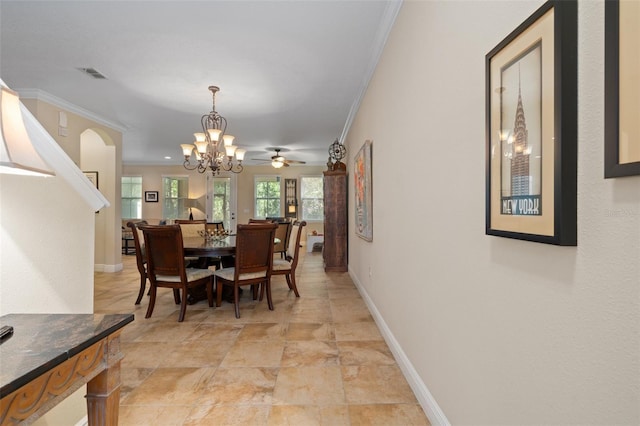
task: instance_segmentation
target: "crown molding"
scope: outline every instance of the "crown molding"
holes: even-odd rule
[[[339,139],[340,143],[344,143],[353,121],[359,109],[371,79],[375,71],[387,41],[404,0],[390,1],[386,8],[375,38],[375,42],[372,49],[370,62],[361,84],[360,90],[352,105],[348,115],[341,135]]]
[[[21,99],[33,99],[45,102],[100,124],[122,133],[127,131],[128,127],[122,124],[108,120],[92,112],[42,90],[38,89],[14,89],[14,91],[18,92]]]

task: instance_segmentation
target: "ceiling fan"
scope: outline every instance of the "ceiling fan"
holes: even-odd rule
[[[257,161],[271,162],[271,165],[275,168],[288,167],[292,164],[306,164],[306,161],[289,160],[284,157],[280,155],[281,148],[271,148],[275,151],[275,155],[268,159],[251,159]]]

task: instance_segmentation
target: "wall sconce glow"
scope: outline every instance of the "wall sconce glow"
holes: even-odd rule
[[[20,108],[20,102],[17,93],[2,85],[0,88],[0,173],[39,176],[54,176],[55,174],[46,164],[35,150],[28,136],[23,120]]]

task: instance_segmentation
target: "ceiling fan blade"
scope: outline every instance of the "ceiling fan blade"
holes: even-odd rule
[[[259,161],[270,162],[273,160],[269,159],[256,159],[254,158],[250,160],[255,161]]]
[[[286,163],[297,164],[306,164],[306,162],[305,161],[293,160],[287,160],[289,159],[285,160]]]

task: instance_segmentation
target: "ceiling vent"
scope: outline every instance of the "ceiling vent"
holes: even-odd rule
[[[106,77],[101,73],[95,69],[93,68],[78,68],[80,71],[96,79],[106,79]]]

